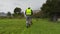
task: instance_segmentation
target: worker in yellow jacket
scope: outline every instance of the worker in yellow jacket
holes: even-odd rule
[[[31,26],[32,22],[32,18],[33,12],[31,8],[29,7],[28,7],[25,12],[26,18],[26,27],[29,28],[27,27]]]

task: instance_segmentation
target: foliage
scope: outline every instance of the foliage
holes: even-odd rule
[[[10,19],[12,15],[11,12],[8,12],[7,15]]]
[[[43,14],[49,16],[60,13],[60,0],[47,0],[45,4],[43,4],[42,8],[41,6],[41,11],[43,11]]]
[[[21,12],[21,8],[16,7],[14,10],[14,15],[16,16],[20,16]]]

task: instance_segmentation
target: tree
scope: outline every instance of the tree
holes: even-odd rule
[[[11,17],[11,12],[8,12],[7,15],[10,19]]]
[[[16,7],[14,10],[14,15],[20,15],[21,13],[21,8]]]
[[[45,4],[43,4],[42,8],[41,6],[41,11],[43,11],[43,14],[47,16],[48,18],[48,16],[52,18],[54,21],[53,17],[54,18],[56,19],[59,14],[60,16],[60,0],[47,0]]]

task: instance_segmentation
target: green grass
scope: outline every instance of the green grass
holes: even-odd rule
[[[25,19],[0,19],[0,34],[60,34],[60,23],[55,22],[51,22],[46,19],[36,19],[38,20],[34,19],[33,20],[33,25],[31,27],[27,29],[25,23],[26,22]]]

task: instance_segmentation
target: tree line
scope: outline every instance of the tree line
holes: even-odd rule
[[[22,9],[18,7],[17,7],[14,9],[14,13],[12,15],[11,12],[8,11],[7,16],[4,18],[8,17],[9,18],[15,18],[20,17],[18,18],[23,17],[24,17],[24,14],[20,11],[22,11]]]
[[[42,18],[49,18],[53,21],[54,19],[56,21],[60,16],[60,0],[47,0],[46,3],[44,3],[40,9],[41,9],[38,13],[34,15],[34,16]]]

